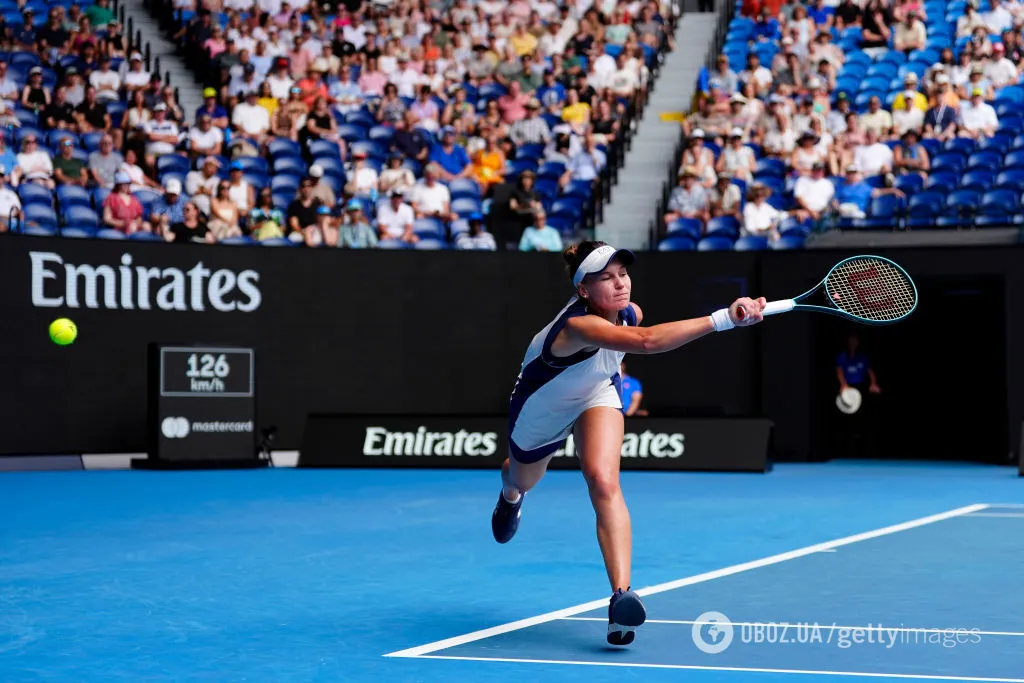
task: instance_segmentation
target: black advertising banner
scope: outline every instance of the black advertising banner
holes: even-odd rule
[[[416,417],[350,416],[315,414],[308,417],[299,457],[298,467],[421,468],[498,468],[507,456],[507,419],[498,417]],[[680,418],[638,418],[626,420],[622,451],[622,468],[642,470],[766,472],[769,468],[767,456],[772,423],[765,419],[725,418],[694,419]],[[571,436],[551,461],[551,469],[579,469]]]
[[[149,348],[149,458],[155,461],[169,463],[256,460],[255,354],[252,349],[235,347],[190,345],[172,346],[153,344]]]

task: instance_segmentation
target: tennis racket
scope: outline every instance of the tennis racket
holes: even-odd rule
[[[861,255],[844,259],[835,265],[820,283],[811,289],[795,298],[768,302],[762,314],[766,316],[793,311],[808,311],[831,314],[870,325],[884,325],[896,323],[908,317],[917,308],[918,296],[916,286],[904,269],[892,261],[883,257],[870,255]],[[815,295],[828,306],[799,302],[812,301]],[[741,308],[737,311],[741,320],[745,317],[745,311]]]

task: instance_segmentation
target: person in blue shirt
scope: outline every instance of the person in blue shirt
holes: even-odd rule
[[[841,391],[851,386],[861,390],[867,389],[869,393],[876,394],[881,393],[874,370],[871,366],[869,358],[860,349],[859,338],[855,335],[849,335],[847,349],[838,355],[836,363],[837,376]]]
[[[537,209],[534,213],[534,225],[526,228],[523,233],[519,245],[519,250],[524,252],[533,251],[561,251],[563,247],[561,236],[558,230],[546,224],[546,215],[543,209]]]
[[[625,416],[648,416],[648,411],[640,407],[643,398],[642,385],[640,381],[634,377],[627,374],[625,361],[620,363],[620,396],[622,404],[622,409]]]
[[[849,387],[858,388],[862,397],[861,407],[851,415],[837,412],[840,419],[834,435],[838,439],[837,448],[839,454],[846,457],[879,457],[876,438],[878,428],[877,411],[873,397],[881,393],[875,372],[869,358],[860,347],[860,341],[857,335],[851,334],[847,340],[847,348],[836,357],[836,372],[840,392]]]
[[[889,194],[904,197],[904,193],[895,187],[874,188],[861,177],[858,167],[854,165],[847,165],[844,182],[838,185],[833,201],[834,206],[840,216],[855,218],[862,218],[867,215],[870,203],[873,198]]]
[[[446,183],[456,178],[469,176],[472,170],[470,160],[466,151],[463,147],[455,143],[456,134],[454,128],[447,126],[440,131],[440,143],[434,145],[429,154],[430,161],[436,163],[440,170],[439,175],[441,180]]]

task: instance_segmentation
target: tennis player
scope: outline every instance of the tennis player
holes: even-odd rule
[[[510,401],[510,456],[502,466],[503,489],[492,515],[492,532],[497,542],[506,544],[517,532],[524,497],[542,478],[550,460],[572,432],[596,517],[598,539],[613,592],[609,606],[608,643],[623,646],[633,642],[635,629],[645,621],[646,611],[638,595],[631,590],[631,522],[618,479],[624,426],[619,387],[619,365],[626,353],[654,354],[670,351],[715,331],[723,331],[760,322],[766,300],[743,298],[709,316],[640,328],[643,315],[638,305],[630,301],[631,283],[627,268],[636,260],[632,251],[616,249],[602,242],[589,241],[568,248],[564,253],[576,293],[553,321],[535,336],[527,351]],[[745,312],[741,320],[737,310],[741,305]]]

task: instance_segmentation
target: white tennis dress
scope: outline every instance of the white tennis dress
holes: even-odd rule
[[[565,358],[551,355],[551,345],[570,317],[588,314],[586,303],[574,296],[552,321],[534,337],[526,353],[510,402],[509,431],[511,452],[517,461],[525,463],[536,462],[556,451],[572,432],[575,422],[584,411],[599,406],[621,409],[619,366],[626,353],[602,349],[578,352]],[[620,325],[637,326],[635,310],[630,306],[619,313]]]

